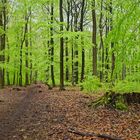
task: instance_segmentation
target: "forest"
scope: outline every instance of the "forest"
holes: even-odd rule
[[[0,140],[57,140],[94,140],[120,140],[124,139],[129,140],[138,140],[140,137],[140,130],[138,125],[140,125],[140,1],[138,0],[44,0],[1,0],[0,3],[0,124]]]

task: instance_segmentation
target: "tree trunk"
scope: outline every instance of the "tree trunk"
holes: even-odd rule
[[[84,46],[83,37],[81,37],[81,41],[82,53],[82,60],[81,73],[81,83],[84,79],[85,65],[85,51]],[[83,27],[84,15],[85,1],[86,0],[82,0],[82,6],[81,13],[80,26],[80,31],[83,32]]]
[[[109,62],[108,51],[109,51],[107,47],[106,46],[105,53],[105,81],[108,82],[108,76],[109,66]],[[106,39],[108,37],[109,29],[109,21],[108,16],[106,16],[106,21],[105,28],[105,33]],[[106,4],[106,15],[108,14],[108,4]]]
[[[28,61],[28,49],[29,43],[27,33],[28,35],[28,23],[27,19],[28,21],[27,17],[27,13],[26,12],[25,21],[26,21],[25,28],[25,37],[26,35],[25,39],[26,37],[25,41],[26,53],[25,52],[26,59],[25,66],[26,64],[26,69],[25,82],[27,86],[29,83],[29,79],[28,72],[29,74],[28,69],[29,66]]]
[[[52,25],[50,29],[51,41],[50,39],[51,53],[51,75],[52,85],[54,88],[55,84],[54,71],[54,45],[53,32],[53,26],[54,16],[53,18],[54,14],[54,6],[52,1],[51,6],[51,25]]]
[[[100,81],[103,81],[104,71],[104,50],[103,37],[103,24],[102,26],[103,22],[102,24],[103,16],[103,12],[102,14],[103,10],[103,0],[101,0],[101,9],[100,16],[99,25],[100,39],[100,44],[101,58],[101,64],[102,62],[100,73]]]
[[[30,35],[30,41],[29,39],[30,47],[30,83],[34,82],[31,80],[33,80],[33,76],[32,63],[32,38]],[[29,32],[32,33],[32,16],[31,18],[32,14],[32,10],[30,6],[29,11],[30,15],[29,26]]]
[[[8,36],[6,42],[7,40],[7,47],[8,51],[7,58],[7,62],[9,65],[10,60],[9,47]],[[7,80],[7,85],[10,85],[10,78],[9,75],[10,77],[9,72],[9,68],[6,72]]]
[[[64,90],[64,59],[63,61],[64,57],[63,59],[64,51],[64,42],[63,37],[61,36],[60,41],[60,90]],[[62,25],[63,21],[63,0],[60,0],[59,3],[60,17],[60,30],[62,36],[63,32],[63,23]]]
[[[46,79],[46,84],[48,84],[49,79],[50,75],[49,70],[50,72],[50,65],[48,61],[46,61],[46,65],[47,67],[45,71]],[[47,49],[48,49],[46,53],[45,51],[45,55],[46,59],[48,59],[50,62],[50,40],[48,40],[47,45]],[[46,47],[44,42],[45,49],[46,51]],[[49,31],[48,30],[48,32],[49,32]]]
[[[111,42],[112,56],[112,60],[111,58],[112,62],[112,66],[111,69],[112,67],[111,72],[111,81],[113,85],[114,83],[114,78],[113,78],[115,66],[115,59],[114,46],[114,42]],[[110,0],[110,4],[109,8],[111,16],[110,17],[110,31],[112,31],[113,27],[113,13],[112,4],[112,0]]]
[[[23,62],[22,57],[23,53],[22,55],[23,43],[23,41],[21,41],[20,50],[20,61],[19,74],[19,85],[22,86],[22,75],[23,77],[22,72],[22,64]]]
[[[22,35],[23,33],[23,38],[21,38],[20,49],[20,62],[19,75],[19,85],[22,86],[23,84],[23,80],[22,82],[23,78],[23,70],[22,72],[23,65],[22,67],[23,63],[23,46],[25,41],[25,46],[26,45],[29,45],[27,44],[26,43],[27,43],[26,40],[26,36],[28,29],[28,25],[30,14],[28,15],[26,15],[24,29]]]
[[[73,75],[74,81],[73,80],[74,84],[78,84],[78,46],[77,42],[78,38],[77,35],[74,39],[74,62],[73,69],[74,67],[73,71]],[[78,15],[77,10],[77,6],[75,3],[74,8],[74,31],[77,32],[78,30]]]
[[[4,51],[5,50],[6,44],[6,7],[7,1],[6,0],[2,0],[1,5],[3,6],[1,7],[0,8],[0,26],[3,28],[4,32],[0,37],[0,51]],[[5,84],[4,79],[4,68],[0,68],[0,88],[3,88],[4,86],[4,82]],[[3,53],[0,57],[0,63],[1,61],[4,65],[5,57],[4,52]]]
[[[92,41],[93,45],[93,51],[92,49],[93,55],[93,61],[92,59],[93,65],[93,75],[96,76],[97,76],[97,50],[96,37],[96,32],[97,28],[96,23],[96,15],[95,4],[95,0],[93,0],[92,7],[93,5],[92,9],[93,7],[92,13],[93,27]]]
[[[66,37],[66,47],[65,51],[66,59],[66,81],[70,80],[69,79],[69,69],[68,65],[69,57],[68,59],[69,55],[68,44],[68,37]],[[67,12],[67,26],[66,30],[69,31],[70,27],[70,3],[68,0],[67,3],[68,7]]]
[[[122,65],[122,80],[125,80],[126,74],[126,66],[124,62]]]
[[[73,39],[72,37],[71,46],[71,57],[72,65],[71,63],[72,67],[72,80],[71,78],[72,82],[72,85],[74,85],[74,50]],[[73,32],[73,21],[74,17],[73,14],[74,16],[73,11],[73,1],[70,1],[70,7],[71,19],[70,24],[71,32]]]
[[[71,53],[72,65],[72,85],[74,85],[74,51],[73,42],[73,38],[72,40],[72,44]]]

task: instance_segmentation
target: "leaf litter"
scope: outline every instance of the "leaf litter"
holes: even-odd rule
[[[25,87],[7,87],[0,91],[0,140],[110,140],[106,138],[101,138],[90,134],[105,135],[113,137],[117,137],[122,139],[131,140],[140,140],[140,104],[133,104],[129,106],[129,111],[125,112],[105,107],[91,108],[87,107],[89,102],[96,99],[96,95],[91,96],[83,93],[78,89],[73,89],[69,88],[64,91],[60,91],[57,87],[49,91],[47,86],[43,84],[35,84]]]

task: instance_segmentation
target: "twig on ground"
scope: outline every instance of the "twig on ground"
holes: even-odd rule
[[[69,127],[68,132],[79,135],[85,137],[94,137],[103,138],[107,140],[124,140],[124,139],[112,136],[104,134],[97,134],[93,133],[83,132],[78,131],[73,128],[70,128]]]

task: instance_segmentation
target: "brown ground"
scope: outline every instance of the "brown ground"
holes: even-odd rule
[[[67,130],[74,129],[79,132],[86,133],[106,134],[123,138],[127,140],[136,140],[140,139],[140,105],[136,104],[129,107],[129,112],[116,111],[116,110],[103,107],[97,108],[96,109],[90,108],[87,105],[91,100],[96,98],[89,95],[82,94],[77,90],[71,89],[64,91],[60,91],[56,88],[52,90],[48,90],[46,86],[42,84],[37,85],[33,85],[26,87],[21,88],[11,87],[6,88],[0,91],[0,140],[100,140],[96,137],[83,137],[79,135],[71,133]]]

